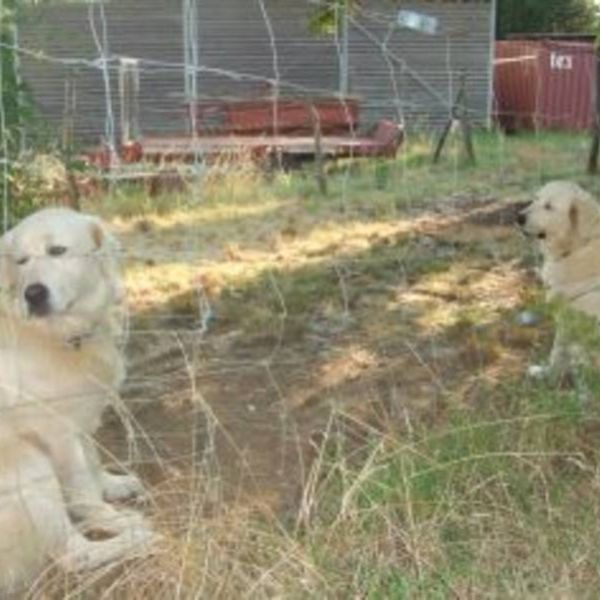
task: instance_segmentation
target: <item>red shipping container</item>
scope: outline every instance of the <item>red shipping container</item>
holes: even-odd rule
[[[594,120],[597,70],[597,58],[594,43],[586,41],[570,41],[551,39],[535,40],[513,40],[496,42],[494,73],[495,113],[498,121],[502,127],[509,131],[534,128],[577,131],[589,129]]]

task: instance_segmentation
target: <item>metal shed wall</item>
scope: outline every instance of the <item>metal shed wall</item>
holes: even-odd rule
[[[361,98],[363,125],[384,117],[404,116],[409,124],[436,125],[446,117],[460,69],[468,70],[469,105],[478,120],[485,121],[489,117],[490,55],[493,3],[485,0],[418,0],[406,1],[370,0],[349,27],[350,93]],[[258,0],[203,0],[197,4],[199,64],[219,71],[198,73],[199,97],[258,97],[272,92],[261,78],[274,78],[277,68],[282,84],[279,92],[292,94],[295,87],[328,94],[339,92],[340,68],[340,48],[331,37],[318,37],[309,31],[308,20],[315,3],[304,0],[264,0],[274,35],[275,61],[269,31]],[[145,134],[167,134],[185,131],[182,3],[175,0],[114,0],[104,4],[109,54],[140,58],[140,125]],[[61,126],[65,104],[65,82],[69,74],[76,82],[77,103],[75,129],[79,141],[94,142],[104,133],[107,104],[102,70],[92,64],[64,65],[28,53],[21,55],[21,70],[43,117],[55,131]],[[85,59],[91,62],[100,56],[92,34],[88,3],[41,4],[22,12],[19,29],[19,45],[28,50],[61,59]],[[398,8],[417,10],[440,18],[440,33],[434,37],[392,27]],[[119,122],[118,76],[115,63],[111,63],[110,88],[115,124]],[[99,8],[95,7],[95,25],[101,35]],[[386,53],[378,44],[389,33]],[[253,77],[236,77],[236,73]]]
[[[187,125],[184,104],[184,59],[182,13],[181,3],[167,0],[122,0],[104,4],[109,54],[140,58],[140,120],[142,131],[155,134],[185,132]],[[272,91],[261,78],[275,78],[275,65],[268,28],[259,3],[240,0],[205,0],[198,3],[198,52],[200,65],[222,73],[204,71],[198,74],[198,92],[201,97],[229,96],[238,98],[262,96]],[[319,39],[308,31],[308,4],[293,0],[264,0],[274,35],[277,71],[282,82],[281,93],[304,87],[316,90],[336,90],[338,85],[338,59],[331,39]],[[75,129],[79,139],[95,142],[103,132],[107,105],[102,70],[91,66],[67,66],[26,54],[21,56],[21,70],[41,113],[53,128],[60,127],[64,110],[65,82],[70,71],[76,80],[77,106]],[[53,58],[95,60],[98,56],[88,12],[89,5],[67,4],[36,7],[24,13],[20,21],[20,45],[29,51],[45,53]],[[117,64],[112,64],[110,77],[112,105],[117,125],[119,108]],[[96,6],[94,24],[101,34],[102,24]]]
[[[41,5],[22,14],[19,25],[19,45],[27,50],[27,54],[21,56],[21,73],[30,90],[37,108],[53,130],[61,126],[65,104],[65,84],[69,77],[75,82],[76,104],[75,131],[80,141],[95,142],[103,134],[107,107],[105,86],[102,69],[91,64],[99,55],[92,31],[92,23],[101,36],[102,23],[96,8],[94,20],[89,18],[88,6],[70,3],[62,5]],[[168,0],[155,0],[144,2],[122,1],[106,5],[108,50],[111,54],[137,57],[169,63],[181,63],[183,55],[180,11]],[[176,107],[172,93],[183,91],[183,73],[182,69],[151,68],[144,65],[140,79],[140,116],[142,124],[150,123],[163,130],[177,125],[172,122]],[[110,71],[111,102],[115,118],[118,123],[119,98],[117,69],[113,67]],[[61,64],[53,59],[82,61],[74,64]]]
[[[392,3],[385,0],[370,0],[355,18],[350,29],[350,83],[352,91],[366,99],[367,118],[396,117],[403,115],[409,125],[438,126],[447,119],[450,107],[455,97],[461,72],[465,71],[468,106],[475,121],[487,123],[490,116],[495,2],[484,0],[409,0]],[[435,36],[394,26],[398,9],[417,11],[438,19],[438,30]]]

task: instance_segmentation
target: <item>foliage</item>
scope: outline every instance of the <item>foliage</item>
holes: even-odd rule
[[[12,192],[14,177],[12,166],[18,156],[20,135],[24,123],[32,117],[31,105],[27,100],[28,96],[25,87],[18,77],[18,70],[17,57],[13,48],[15,44],[15,36],[17,0],[5,0],[0,6],[0,67],[0,99],[2,111],[0,126],[2,138],[0,146],[0,158],[9,160],[8,165],[0,174],[0,188]],[[2,199],[3,203],[8,201],[7,197]],[[9,181],[4,181],[5,176]],[[5,227],[9,224],[4,222]]]
[[[501,38],[511,33],[567,33],[571,32],[584,33],[595,33],[597,25],[597,13],[593,0],[498,0],[497,35]]]
[[[598,11],[594,0],[498,0],[497,33],[500,38],[512,33],[596,33],[598,29]],[[317,34],[335,35],[339,16],[345,10],[353,11],[360,7],[362,0],[325,0],[318,4],[311,16],[310,29]]]
[[[20,87],[15,66],[15,56],[13,51],[8,46],[14,45],[14,34],[15,0],[6,0],[0,10],[0,41],[3,47],[0,47],[1,69],[2,74],[1,97],[4,113],[5,125],[12,137],[16,128],[19,123],[19,99]]]
[[[345,10],[352,10],[360,6],[361,0],[326,0],[321,2],[311,15],[310,24],[310,30],[317,34],[332,35],[336,35],[336,29],[339,23],[339,19]]]
[[[193,201],[191,193],[153,198],[140,189],[136,197],[109,196],[86,207],[114,217],[126,247],[128,301],[132,314],[134,357],[145,409],[137,415],[155,414],[156,421],[140,421],[152,440],[186,439],[201,440],[206,429],[191,416],[191,402],[199,382],[210,394],[205,413],[218,407],[220,428],[244,441],[244,465],[254,490],[254,463],[245,462],[257,446],[261,448],[256,504],[240,492],[241,506],[228,501],[220,486],[239,461],[237,452],[204,453],[219,469],[205,475],[193,452],[177,458],[177,470],[154,487],[153,522],[165,533],[164,552],[116,572],[117,582],[88,575],[81,592],[63,589],[80,583],[58,578],[57,589],[43,597],[170,598],[595,598],[600,578],[598,473],[600,469],[599,385],[586,406],[577,387],[526,378],[526,366],[549,352],[556,306],[539,306],[541,294],[522,270],[537,264],[532,248],[512,228],[514,200],[525,200],[547,178],[575,178],[598,196],[600,179],[584,175],[587,136],[552,132],[513,135],[475,132],[479,164],[462,166],[454,137],[442,162],[431,167],[431,139],[409,137],[397,161],[349,161],[328,167],[329,193],[321,197],[310,169],[262,177],[248,168],[233,173],[218,171],[202,181],[202,202]],[[293,495],[300,483],[287,461],[285,501],[273,509],[264,500],[274,494],[282,455],[268,441],[279,437],[274,403],[282,401],[286,437],[311,435],[302,494]],[[188,347],[182,323],[198,324],[199,299],[197,281],[215,308],[216,322],[200,348],[195,327]],[[253,368],[245,368],[249,357],[274,359],[268,392]],[[583,318],[568,323],[577,341],[596,343]],[[541,325],[524,327],[516,317],[533,304]],[[337,410],[325,426],[321,420],[330,407]],[[180,414],[172,428],[165,415]]]

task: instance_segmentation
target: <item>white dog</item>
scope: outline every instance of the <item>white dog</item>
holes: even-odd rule
[[[539,190],[534,201],[519,215],[518,221],[524,232],[536,238],[539,242],[543,257],[541,273],[542,280],[548,290],[548,300],[561,299],[571,307],[596,318],[600,318],[600,205],[586,192],[575,183],[563,181],[556,181],[547,184]],[[578,351],[565,337],[559,327],[556,335],[548,367],[535,366],[529,371],[534,375],[541,375],[549,371],[559,372],[568,369]]]
[[[27,218],[0,239],[0,417],[0,590],[7,590],[34,577],[50,557],[69,570],[89,569],[126,557],[153,539],[152,531],[137,512],[118,510],[106,501],[126,498],[143,492],[140,482],[133,475],[116,475],[103,470],[92,437],[100,423],[102,412],[116,395],[125,372],[117,342],[122,291],[117,268],[115,242],[98,219],[66,209],[44,209]],[[95,542],[82,535],[88,529],[99,529],[112,533],[113,537]]]

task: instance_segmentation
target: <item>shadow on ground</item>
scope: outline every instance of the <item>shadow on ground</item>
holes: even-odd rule
[[[518,204],[472,201],[462,206],[432,210],[416,218],[411,229],[399,231],[384,227],[359,251],[338,253],[326,245],[303,263],[274,264],[240,283],[231,283],[208,296],[215,316],[204,334],[199,327],[198,290],[192,286],[134,314],[129,351],[131,362],[124,396],[134,416],[137,467],[151,484],[159,505],[173,505],[179,497],[203,489],[203,510],[209,512],[224,499],[241,499],[284,512],[293,507],[308,476],[315,448],[333,413],[359,436],[368,436],[370,429],[404,431],[414,419],[443,420],[449,407],[482,401],[480,387],[522,372],[531,354],[547,344],[548,327],[527,328],[517,325],[516,312],[533,298],[521,240],[511,227]],[[123,458],[129,450],[113,417],[105,429],[103,442]]]

